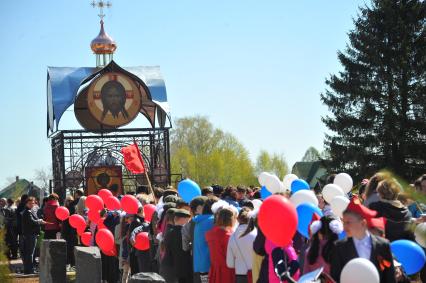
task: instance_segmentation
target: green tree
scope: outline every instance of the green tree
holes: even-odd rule
[[[270,155],[267,151],[263,150],[262,149],[259,153],[259,154],[256,161],[256,174],[258,175],[262,172],[268,172],[272,170],[272,159]]]
[[[333,115],[323,116],[323,121],[331,132],[325,139],[326,150],[330,153],[329,167],[334,171],[345,171],[359,178],[370,175],[383,168],[387,168],[411,180],[423,172],[426,161],[426,42],[425,24],[426,16],[426,2],[418,0],[373,0],[370,6],[360,8],[359,17],[354,21],[355,27],[349,34],[349,43],[344,52],[338,52],[338,58],[343,67],[342,71],[326,80],[329,88],[320,96]]]
[[[286,161],[283,155],[281,154],[276,154],[278,153],[271,154],[264,150],[261,150],[257,158],[256,163],[256,173],[257,175],[261,173],[262,172],[268,172],[273,173],[278,177],[281,179],[288,173],[288,166]]]
[[[172,172],[177,173],[183,173],[183,175],[192,179],[202,186],[209,185],[216,183],[223,185],[235,184],[233,185],[243,184],[250,185],[255,183],[254,169],[249,158],[248,152],[244,147],[234,136],[219,129],[215,129],[206,117],[195,116],[176,119],[174,128],[171,133],[171,160]]]
[[[302,159],[303,162],[311,162],[321,160],[321,156],[318,150],[314,147],[309,147],[305,153]]]

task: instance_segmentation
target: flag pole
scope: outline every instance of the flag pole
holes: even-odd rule
[[[157,204],[157,201],[152,187],[150,179],[147,173],[147,168],[145,168],[144,173],[148,183],[149,191],[150,189],[150,195],[151,193],[155,204]],[[139,149],[139,147],[137,143],[136,139],[134,139],[134,143],[136,146],[138,150],[139,157],[143,163],[143,159]]]
[[[150,193],[151,193],[155,204],[157,204],[157,202],[153,189],[151,184],[150,179],[147,173],[147,170],[145,170],[145,175],[148,182],[149,190],[150,188]]]

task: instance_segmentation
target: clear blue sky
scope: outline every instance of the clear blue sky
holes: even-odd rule
[[[353,18],[357,16],[359,6],[364,4],[364,0],[307,0],[291,1],[217,0],[213,1],[185,0],[174,1],[112,0],[113,7],[106,11],[105,26],[108,33],[116,40],[118,47],[114,59],[120,66],[160,65],[166,84],[173,118],[198,114],[207,116],[214,125],[237,136],[249,151],[253,160],[261,149],[284,154],[290,166],[301,158],[310,145],[322,151],[325,129],[320,117],[327,114],[327,108],[321,104],[319,94],[325,90],[325,78],[341,69],[335,54],[348,43],[347,32],[353,28]],[[51,0],[36,1],[14,0],[1,0],[0,5],[0,81],[2,86],[0,119],[1,123],[1,138],[0,189],[7,179],[16,175],[32,180],[35,168],[49,168],[51,161],[50,143],[46,135],[46,66],[95,66],[95,58],[89,47],[90,42],[99,32],[98,12],[90,6],[90,0],[65,1]],[[72,112],[68,111],[59,126],[63,129],[79,128]],[[140,118],[133,126],[143,126],[144,122]]]

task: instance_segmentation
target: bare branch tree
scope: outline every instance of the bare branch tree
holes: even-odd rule
[[[34,176],[35,184],[45,191],[49,189],[49,180],[53,178],[52,175],[52,171],[51,167],[49,168],[45,168],[35,169]]]

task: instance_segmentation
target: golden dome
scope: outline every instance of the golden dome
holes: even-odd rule
[[[96,54],[112,54],[116,50],[117,46],[115,42],[104,30],[103,20],[101,20],[100,25],[101,23],[101,28],[99,33],[97,37],[96,38],[92,40],[91,45],[90,44],[92,51]]]

